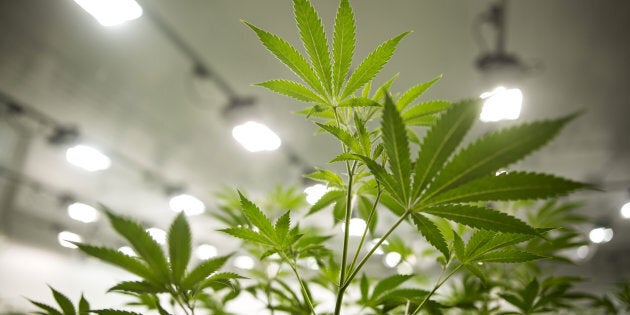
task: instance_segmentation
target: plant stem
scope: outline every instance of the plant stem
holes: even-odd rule
[[[350,265],[349,270],[353,270],[363,245],[371,222],[375,213],[377,205],[378,205],[382,191],[381,192],[380,186],[377,181],[377,191],[378,189],[377,195],[370,213],[367,220],[366,224],[366,228],[365,228],[355,253],[351,264]]]
[[[303,281],[299,275],[295,265],[293,263],[289,263],[289,264],[299,283],[303,292],[304,297],[313,315],[316,315],[312,302],[309,296],[309,293],[305,286]]]
[[[180,300],[180,297],[175,291],[171,290],[170,291],[171,296],[173,299],[178,305],[186,315],[191,315],[187,310],[187,308],[185,304]],[[194,315],[194,310],[192,314]]]
[[[444,273],[447,269],[448,268],[448,264],[447,264],[438,278],[438,280],[436,284],[430,293],[426,295],[422,302],[419,305],[410,315],[414,315],[418,313],[426,303],[433,294],[452,276],[464,265],[461,264],[456,267],[443,279],[441,279]]]
[[[336,304],[335,308],[334,315],[338,315],[340,314],[343,297],[345,291],[351,282],[356,276],[357,274],[376,250],[387,238],[409,215],[411,213],[408,209],[405,212],[393,226],[388,230],[359,263],[357,266],[350,274],[340,286],[338,292],[336,300]]]

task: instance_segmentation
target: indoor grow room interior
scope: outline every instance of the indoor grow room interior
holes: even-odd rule
[[[296,114],[305,104],[274,94],[251,84],[291,75],[260,44],[242,18],[274,32],[293,43],[299,43],[290,0],[243,1],[91,0],[25,0],[0,2],[0,312],[34,309],[24,297],[50,301],[49,284],[75,299],[83,292],[96,305],[120,305],[120,297],[104,294],[105,288],[126,277],[126,273],[84,256],[68,240],[118,244],[99,208],[100,203],[138,219],[160,239],[177,213],[184,208],[193,231],[195,259],[200,260],[237,251],[238,241],[214,231],[225,227],[210,215],[217,210],[216,193],[237,188],[261,199],[279,185],[298,187],[310,204],[318,199],[316,188],[302,177],[314,167],[333,167],[327,164],[338,152],[340,145],[325,135],[315,135],[318,127]],[[630,26],[630,3],[620,0],[606,1],[580,0],[478,1],[403,0],[397,1],[351,1],[357,19],[356,61],[366,56],[374,47],[394,35],[410,29],[413,34],[400,43],[394,58],[375,79],[382,83],[397,73],[396,92],[441,75],[441,80],[421,97],[425,99],[458,99],[482,96],[489,106],[480,115],[477,131],[489,131],[521,121],[558,117],[569,113],[582,112],[552,143],[512,167],[544,171],[597,186],[600,190],[578,191],[567,200],[582,203],[578,211],[592,222],[580,227],[587,244],[566,255],[577,261],[574,265],[563,265],[557,273],[586,276],[585,288],[606,290],[630,274],[630,138],[627,126],[630,115],[630,42],[626,33]],[[313,1],[327,27],[332,26],[338,1]],[[387,274],[404,271],[384,253],[369,268]],[[236,253],[226,268],[246,271],[256,260]],[[262,305],[245,303],[239,314],[256,314]],[[493,112],[514,105],[518,107],[511,112]]]

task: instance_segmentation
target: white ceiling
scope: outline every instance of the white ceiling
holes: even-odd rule
[[[79,127],[85,140],[131,159],[134,164],[115,159],[112,169],[98,174],[87,174],[64,163],[62,149],[48,145],[45,131],[33,124],[0,115],[0,166],[28,176],[57,192],[67,192],[91,202],[101,202],[164,228],[173,213],[168,210],[162,179],[186,186],[188,190],[212,205],[212,192],[223,186],[242,187],[259,196],[277,184],[300,184],[301,169],[291,164],[284,152],[249,154],[231,139],[229,123],[220,115],[228,100],[210,83],[192,76],[193,65],[147,17],[112,28],[103,28],[72,1],[23,0],[0,2],[0,91],[58,120]],[[585,211],[594,218],[608,218],[619,229],[611,256],[627,248],[630,236],[624,233],[630,222],[618,220],[618,208],[630,195],[630,141],[626,122],[630,117],[630,43],[627,34],[630,24],[630,5],[624,0],[533,0],[509,2],[507,47],[526,62],[540,66],[521,83],[525,97],[522,120],[554,117],[578,111],[585,111],[553,144],[517,166],[549,171],[575,179],[600,183],[608,192],[583,194],[577,199],[587,200]],[[298,43],[289,0],[246,1],[242,0],[202,1],[145,0],[239,95],[256,97],[261,118],[280,135],[284,143],[310,164],[322,167],[337,153],[338,145],[324,136],[312,136],[316,128],[292,112],[304,105],[249,85],[272,78],[291,78],[291,73],[273,58],[239,20],[243,19]],[[393,90],[400,90],[443,73],[444,79],[426,95],[430,98],[456,99],[478,95],[485,87],[473,64],[480,52],[470,33],[475,18],[488,7],[489,1],[353,1],[358,23],[358,42],[355,63],[379,43],[406,30],[415,31],[402,42],[393,60],[376,80],[380,82],[400,72]],[[54,194],[6,181],[1,179],[4,233],[15,240],[54,246],[54,240],[42,243],[41,238],[54,238],[53,229],[69,225]],[[331,25],[337,1],[314,1],[326,24]],[[484,130],[496,127],[484,124]]]

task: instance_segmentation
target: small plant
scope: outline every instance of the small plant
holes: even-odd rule
[[[263,210],[239,191],[236,196],[224,195],[224,202],[214,216],[227,226],[220,231],[243,241],[242,249],[256,256],[261,263],[244,277],[230,272],[217,272],[231,256],[215,258],[190,269],[191,235],[185,216],[179,215],[169,229],[167,253],[135,222],[105,210],[114,229],[130,243],[139,257],[131,257],[112,249],[84,244],[76,244],[84,253],[129,271],[142,280],[121,283],[108,290],[132,295],[139,304],[163,314],[182,313],[192,315],[200,308],[212,314],[227,314],[223,305],[242,293],[263,302],[270,314],[341,314],[344,307],[362,314],[436,314],[469,312],[473,314],[532,314],[572,308],[570,301],[582,301],[595,309],[597,297],[574,293],[571,288],[578,278],[547,276],[533,260],[561,260],[560,250],[582,245],[578,234],[566,226],[569,216],[565,216],[572,208],[551,203],[517,214],[507,212],[514,201],[555,198],[590,186],[543,173],[513,171],[497,175],[498,171],[520,160],[549,142],[575,115],[522,124],[488,133],[467,144],[462,143],[479,115],[480,105],[477,99],[452,102],[440,100],[417,101],[440,77],[418,84],[399,94],[389,92],[396,77],[378,86],[372,81],[393,55],[398,43],[410,33],[405,32],[380,44],[351,72],[355,46],[355,17],[348,0],[341,0],[336,16],[331,49],[319,15],[308,0],[292,0],[298,29],[308,59],[287,41],[248,22],[243,22],[254,31],[264,46],[299,78],[300,82],[280,79],[255,84],[309,104],[301,113],[340,143],[340,154],[331,158],[331,163],[341,163],[346,170],[342,174],[320,167],[307,177],[325,184],[329,191],[305,213],[300,213],[304,201],[297,190],[278,188]],[[377,252],[383,250],[397,253],[403,261],[414,255],[432,258],[428,269],[437,266],[437,273],[374,276],[364,271]],[[135,314],[115,309],[92,310],[83,297],[77,308],[53,288],[53,294],[61,310],[33,301],[46,314]],[[309,216],[323,211],[344,227],[342,235],[308,225]],[[363,218],[368,224],[356,242],[350,242],[350,220],[355,217]],[[410,243],[423,238],[432,250],[417,252]],[[315,286],[318,291],[329,292],[334,305],[327,309],[321,294],[313,294]],[[402,225],[410,225],[418,234],[396,235]],[[450,281],[450,293],[437,294]],[[626,290],[619,293],[620,299],[628,300]],[[350,289],[358,293],[358,298],[347,294]]]

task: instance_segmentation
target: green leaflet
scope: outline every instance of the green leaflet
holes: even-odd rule
[[[499,168],[504,167],[521,159],[545,144],[558,133],[565,124],[576,116],[572,115],[561,119],[535,122],[521,125],[491,133],[485,135],[459,152],[439,173],[422,199],[426,200],[445,190],[483,176],[496,172]]]
[[[335,20],[333,40],[333,66],[332,73],[333,95],[338,95],[350,68],[354,52],[355,44],[355,25],[354,14],[348,0],[341,0],[337,12]]]
[[[91,313],[94,313],[102,315],[141,315],[143,314],[133,312],[120,310],[110,309],[104,309],[100,310],[90,310]]]
[[[340,99],[344,99],[349,96],[373,78],[389,60],[393,54],[397,46],[401,39],[411,32],[405,32],[383,43],[367,56],[353,73],[349,79],[341,95]]]
[[[228,228],[220,230],[220,231],[243,240],[261,244],[265,245],[274,246],[274,241],[268,236],[262,235],[262,234],[254,231],[249,228],[244,228]]]
[[[383,294],[396,288],[411,278],[414,275],[393,275],[381,280],[376,284],[372,293],[371,300],[376,300],[380,298]]]
[[[512,263],[517,263],[540,259],[544,257],[516,249],[507,249],[505,250],[499,250],[495,251],[482,255],[477,258],[477,261],[484,262],[489,262]]]
[[[259,229],[262,234],[266,236],[271,240],[275,240],[275,231],[273,226],[270,221],[265,215],[254,203],[249,200],[239,192],[241,202],[241,206],[243,213],[253,225]]]
[[[470,100],[457,103],[448,109],[428,132],[422,141],[422,145],[420,146],[418,159],[415,163],[414,176],[414,189],[412,193],[412,201],[419,197],[420,193],[425,189],[431,180],[440,170],[448,159],[459,145],[478,115],[479,111],[479,101]]]
[[[381,124],[383,143],[384,148],[388,158],[393,175],[392,177],[395,183],[395,188],[399,193],[403,204],[408,204],[410,192],[410,179],[411,167],[409,145],[405,126],[395,105],[389,95],[385,95],[385,104]]]
[[[185,272],[191,256],[192,246],[191,233],[189,225],[185,217],[184,212],[181,212],[172,223],[169,229],[168,236],[168,245],[171,269],[173,280],[175,284],[178,284],[181,280]]]
[[[408,125],[425,125],[429,122],[433,121],[432,115],[436,114],[445,110],[453,104],[451,102],[440,100],[432,100],[415,105],[402,113],[401,115],[404,122]]]
[[[290,212],[286,211],[283,215],[278,218],[275,225],[275,230],[276,238],[277,242],[283,245],[285,245],[290,226]]]
[[[397,73],[391,78],[378,88],[372,97],[374,101],[378,102],[383,99],[386,93],[386,91],[390,90],[390,89],[392,85],[398,77],[400,73]]]
[[[155,273],[160,279],[162,283],[168,283],[170,278],[170,273],[167,261],[160,246],[141,225],[134,221],[115,214],[107,209],[106,213],[113,228],[131,244],[133,248]]]
[[[321,20],[309,1],[305,0],[294,0],[294,11],[298,29],[304,46],[310,58],[313,67],[328,94],[326,95],[331,95],[331,63],[326,35]]]
[[[407,200],[398,188],[398,184],[395,178],[385,170],[386,169],[373,160],[367,157],[359,155],[354,155],[358,158],[369,168],[371,172],[374,176],[383,186],[401,205],[407,205]]]
[[[280,79],[276,79],[254,84],[256,86],[261,86],[279,94],[285,95],[304,102],[317,103],[326,103],[323,99],[309,88],[299,83],[293,81]]]
[[[419,231],[431,245],[440,251],[444,256],[448,260],[450,256],[448,246],[442,234],[436,225],[430,220],[424,216],[418,213],[413,213],[412,216],[413,221]]]
[[[79,315],[86,315],[90,309],[90,303],[85,298],[83,294],[82,294],[80,299],[78,307]]]
[[[200,264],[188,273],[182,281],[181,286],[184,290],[190,290],[199,284],[209,276],[215,272],[222,267],[225,263],[231,256],[227,255],[207,260]]]
[[[53,288],[49,286],[49,287],[53,294],[53,296],[56,301],[61,308],[64,315],[76,315],[76,311],[74,306],[70,299],[58,291]]]
[[[363,152],[360,143],[347,131],[332,125],[323,124],[319,123],[316,123],[319,127],[336,137],[340,141],[353,152],[358,153]]]
[[[310,209],[308,213],[308,215],[318,212],[334,202],[340,199],[341,199],[342,201],[345,196],[345,192],[340,190],[331,190],[324,194]]]
[[[426,201],[424,205],[432,205],[446,203],[474,202],[481,201],[500,201],[534,199],[538,199],[562,196],[574,190],[586,187],[588,185],[545,174],[530,173],[520,172],[513,172],[496,176],[492,175],[474,180],[438,195]]]
[[[58,315],[66,315],[61,312],[53,307],[49,305],[39,302],[28,299],[29,302],[41,309],[46,310],[44,311],[48,312],[43,314]]]
[[[108,292],[118,291],[121,292],[129,292],[141,294],[146,293],[157,293],[168,292],[165,288],[156,287],[150,283],[142,281],[123,281],[108,289]]]
[[[344,186],[343,179],[337,174],[331,171],[326,169],[316,168],[315,172],[303,176],[304,177],[319,181],[325,182],[327,186],[340,188]]]
[[[342,107],[380,107],[381,105],[377,102],[371,99],[363,97],[354,97],[346,100],[342,102],[337,106]]]
[[[466,205],[456,205],[448,205],[431,207],[422,209],[422,212],[431,214],[475,228],[501,232],[538,235],[538,232],[524,222],[512,216],[492,209]]]
[[[245,278],[235,273],[229,272],[224,272],[220,273],[215,273],[210,276],[200,283],[199,288],[202,289],[209,287],[212,287],[215,291],[220,289],[224,287],[228,287],[232,288],[233,284],[228,280],[237,279],[243,279]]]
[[[271,33],[265,31],[245,21],[242,21],[255,32],[260,40],[267,49],[271,52],[284,64],[306,83],[322,95],[325,95],[325,91],[313,69],[302,55],[290,44],[286,41]]]
[[[443,77],[441,75],[431,80],[423,83],[421,83],[416,85],[409,89],[404,93],[398,99],[396,103],[397,109],[401,112],[411,103],[413,102],[420,96],[437,81]]]
[[[128,271],[143,278],[148,281],[156,284],[160,283],[158,276],[154,274],[154,270],[150,269],[144,262],[138,259],[122,253],[114,249],[83,244],[74,244],[84,253],[90,256],[94,257]]]

